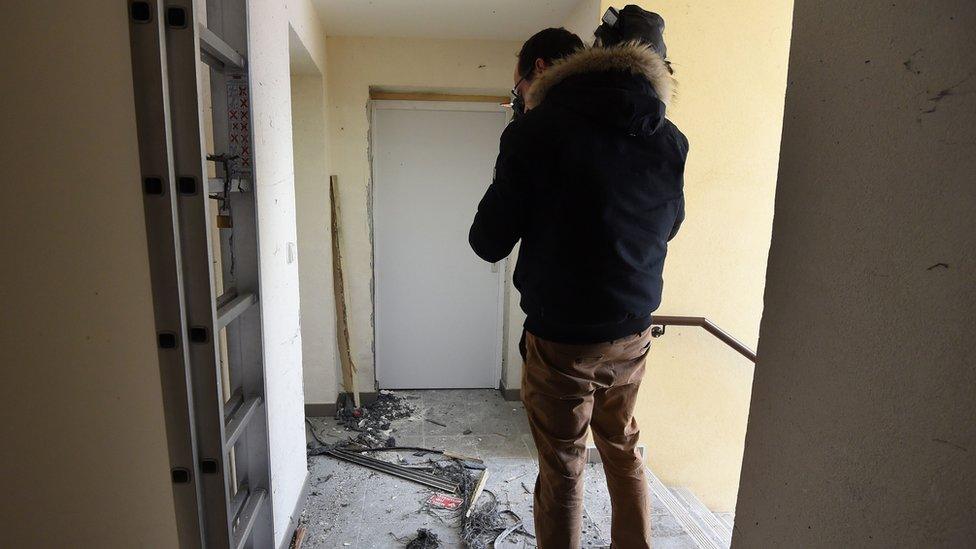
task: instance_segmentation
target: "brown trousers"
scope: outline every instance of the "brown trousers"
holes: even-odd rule
[[[560,344],[538,338],[528,332],[524,333],[522,396],[539,456],[539,470],[534,495],[534,518],[539,549],[579,549],[581,541],[583,486],[582,476],[586,460],[586,431],[590,427],[605,470],[612,508],[611,538],[614,549],[647,548],[651,547],[650,500],[642,460],[636,448],[640,432],[633,414],[650,342],[650,329],[619,340],[589,345]]]

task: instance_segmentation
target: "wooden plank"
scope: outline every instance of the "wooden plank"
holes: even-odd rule
[[[338,348],[342,370],[343,386],[346,392],[351,393],[355,407],[360,407],[360,397],[357,385],[356,374],[357,370],[352,359],[349,338],[342,265],[341,260],[339,210],[337,195],[337,176],[331,175],[330,182],[331,221],[333,263],[333,280],[335,301]]]
[[[292,549],[301,549],[307,530],[305,526],[299,526],[295,534],[294,541],[292,545]]]
[[[507,104],[511,102],[511,98],[505,96],[483,95],[450,94],[438,93],[410,92],[387,92],[370,90],[370,100],[395,100],[418,101],[470,102],[478,102],[500,104]]]
[[[471,514],[475,508],[477,501],[485,486],[489,476],[489,471],[485,469],[476,485],[471,497],[465,516],[466,518],[471,516]]]

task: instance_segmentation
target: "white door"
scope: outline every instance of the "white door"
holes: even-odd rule
[[[375,101],[372,109],[373,215],[375,306],[375,342],[377,379],[381,388],[495,388],[500,380],[503,264],[492,266],[479,259],[470,248],[466,237],[477,206],[492,177],[499,138],[506,122],[506,113],[496,105],[471,103]]]

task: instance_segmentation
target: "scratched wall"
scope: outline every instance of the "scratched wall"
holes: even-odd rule
[[[765,298],[733,543],[734,547],[972,547],[976,542],[976,383],[974,322],[976,315],[976,79],[976,4],[969,0],[918,2],[857,2],[796,0],[783,139]]]

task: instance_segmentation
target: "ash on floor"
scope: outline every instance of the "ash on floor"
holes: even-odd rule
[[[537,472],[536,455],[522,403],[506,401],[495,390],[427,390],[394,392],[413,412],[407,417],[389,418],[389,433],[371,433],[383,445],[383,436],[393,436],[397,446],[418,446],[481,458],[490,473],[485,489],[495,496],[501,509],[509,509],[521,518],[528,532],[534,534],[531,493]],[[307,530],[303,547],[326,548],[385,548],[406,547],[423,529],[435,535],[441,547],[464,547],[457,523],[443,513],[429,512],[426,502],[436,490],[323,455],[309,457],[310,487],[304,515]],[[602,466],[587,465],[583,541],[583,547],[609,547],[610,507]],[[698,546],[655,497],[653,522],[656,548],[693,548]],[[360,433],[347,427],[349,421],[337,422],[335,418],[309,418],[308,442],[316,443],[311,431],[325,443],[335,443],[356,439]],[[408,452],[385,452],[372,457],[409,465],[422,465],[428,458]],[[511,548],[536,547],[530,536],[511,534],[498,547]]]

